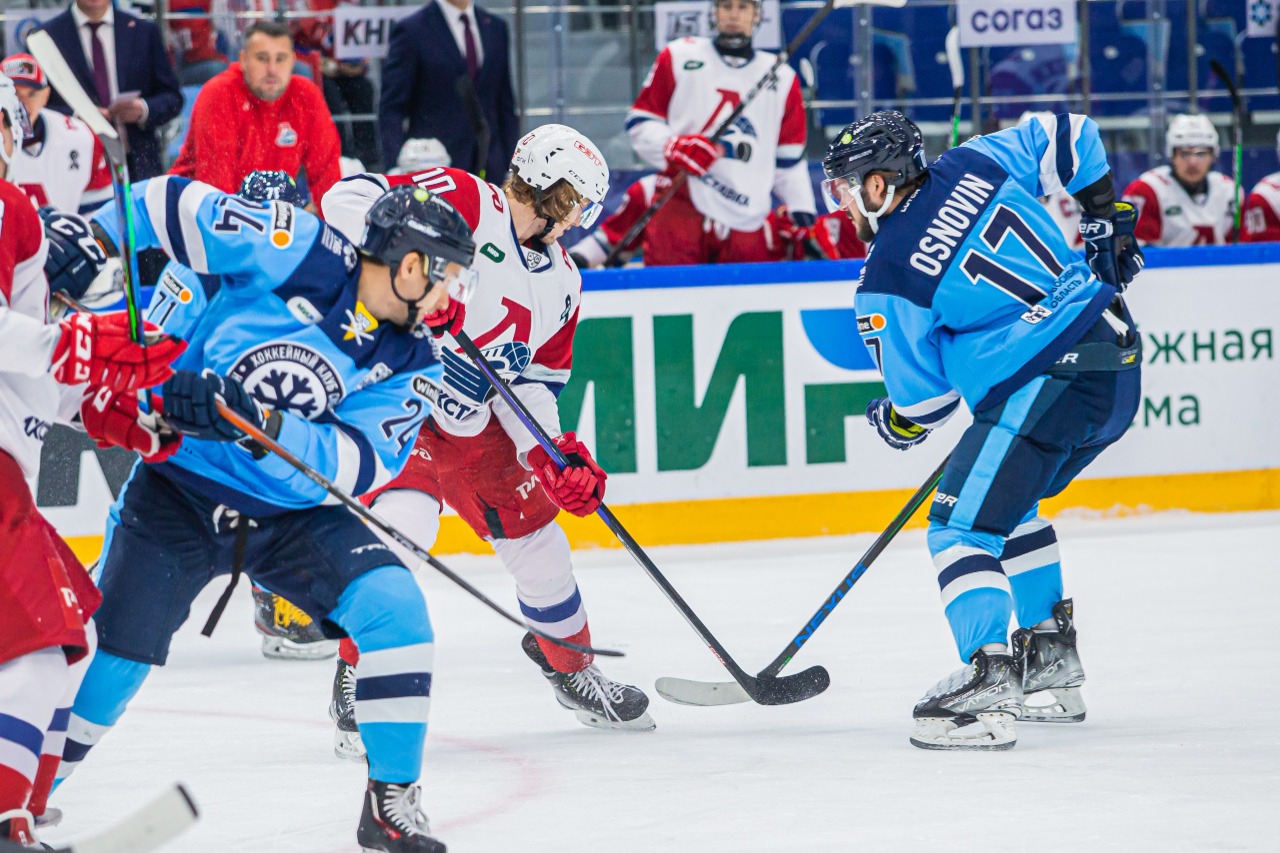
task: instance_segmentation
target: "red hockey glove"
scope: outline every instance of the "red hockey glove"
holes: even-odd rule
[[[450,297],[445,307],[435,312],[425,315],[422,321],[427,327],[435,338],[441,338],[446,334],[455,335],[463,329],[465,317],[465,304]]]
[[[165,461],[177,452],[183,436],[171,433],[162,436],[157,428],[157,419],[154,414],[141,412],[135,392],[117,392],[106,386],[90,386],[81,404],[81,421],[87,433],[102,447],[117,446],[140,453],[144,462],[153,463]]]
[[[534,447],[527,455],[529,463],[543,485],[545,491],[556,505],[577,516],[588,516],[596,511],[604,497],[607,475],[592,458],[585,445],[579,442],[573,432],[567,432],[556,438],[555,443],[568,460],[568,466],[561,471],[541,446]]]
[[[130,340],[128,318],[123,312],[99,315],[78,313],[60,322],[61,336],[55,347],[50,370],[58,382],[70,385],[88,382],[122,392],[127,392],[158,385],[174,373],[169,364],[185,351],[186,343],[178,338],[162,333],[158,327],[148,323],[144,326],[147,343],[145,348]]]
[[[700,177],[706,174],[714,163],[722,156],[723,150],[719,145],[702,135],[693,134],[672,136],[667,142],[664,149],[664,155],[669,165],[680,171],[685,171],[695,176]]]

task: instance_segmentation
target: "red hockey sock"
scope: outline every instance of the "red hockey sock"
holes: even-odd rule
[[[26,809],[32,790],[32,783],[27,777],[7,765],[0,764],[0,813],[15,809]]]
[[[583,670],[593,662],[593,655],[572,650],[554,644],[540,637],[536,637],[539,647],[552,667],[558,672],[567,673],[577,672]],[[590,636],[589,625],[584,625],[580,631],[563,639],[582,645],[590,644]]]
[[[339,647],[339,657],[345,662],[353,666],[357,664],[359,659],[359,651],[354,641],[348,637],[341,640]]]
[[[32,790],[29,801],[28,809],[35,818],[44,814],[47,806],[47,800],[52,789],[57,770],[60,764],[61,756],[47,753],[43,753],[40,758],[37,774]]]

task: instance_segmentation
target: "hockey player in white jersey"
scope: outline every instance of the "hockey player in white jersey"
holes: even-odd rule
[[[714,11],[715,38],[684,38],[667,45],[659,55],[627,117],[627,129],[638,156],[668,176],[687,171],[689,180],[648,223],[644,240],[645,265],[771,261],[764,231],[773,192],[789,210],[792,223],[801,229],[812,225],[817,215],[804,154],[806,123],[800,85],[793,70],[784,63],[778,70],[775,83],[762,89],[718,142],[708,137],[771,68],[777,55],[752,48],[752,36],[760,20],[760,5],[752,0],[716,0]]]
[[[0,308],[0,840],[34,846],[33,813],[40,815],[62,751],[70,702],[92,652],[94,635],[90,619],[102,599],[81,563],[35,506],[33,494],[43,440],[53,421],[77,421],[98,442],[126,447],[152,457],[161,452],[160,438],[148,416],[139,415],[135,390],[173,374],[168,362],[182,353],[184,345],[174,339],[156,339],[145,351],[130,340],[124,315],[78,315],[58,323],[48,323],[49,287],[43,270],[50,245],[35,210],[19,188],[6,179],[15,152],[22,144],[27,119],[9,79],[0,75]],[[76,217],[85,245],[71,240],[62,248],[80,253],[81,266],[101,266],[106,256],[93,242],[88,225]]]
[[[51,93],[47,79],[35,58],[25,52],[7,56],[0,64],[0,70],[14,82],[19,97],[28,114],[33,133],[16,153],[10,178],[27,194],[37,208],[50,205],[61,211],[89,213],[113,197],[110,171],[100,141],[80,119],[45,109]]]
[[[606,476],[574,433],[561,433],[556,398],[569,377],[581,292],[581,274],[557,239],[573,225],[591,226],[608,186],[608,168],[595,145],[579,132],[561,125],[543,125],[521,138],[512,160],[512,174],[501,188],[460,170],[440,167],[401,176],[363,175],[340,181],[321,200],[325,220],[345,234],[357,228],[370,204],[391,187],[409,183],[424,187],[452,204],[469,222],[479,248],[475,268],[480,279],[473,300],[455,315],[449,332],[465,329],[567,455],[578,454],[582,462],[560,472],[511,410],[497,398],[484,375],[453,346],[443,346],[444,388],[403,473],[374,497],[372,507],[426,549],[436,541],[442,504],[447,502],[495,551],[514,577],[523,616],[547,632],[583,645],[591,640],[587,618],[573,573],[567,536],[554,520],[562,508],[582,517],[593,512],[603,497]],[[654,725],[647,712],[648,698],[638,688],[613,682],[600,672],[590,656],[552,645],[527,634],[521,646],[555,689],[558,701],[588,726],[650,730]],[[346,758],[360,755],[359,735],[348,711],[357,648],[344,641],[335,683],[332,713],[338,726],[334,750]]]
[[[1138,209],[1139,217],[1135,234],[1145,244],[1174,247],[1231,243],[1236,206],[1234,181],[1231,177],[1212,169],[1220,150],[1219,135],[1209,118],[1202,114],[1174,115],[1167,128],[1165,153],[1170,164],[1151,169],[1132,182],[1124,192],[1124,200]]]
[[[1280,170],[1270,174],[1260,180],[1250,193],[1244,204],[1241,241],[1246,242],[1280,242]],[[1277,132],[1277,157],[1280,158],[1280,132]]]

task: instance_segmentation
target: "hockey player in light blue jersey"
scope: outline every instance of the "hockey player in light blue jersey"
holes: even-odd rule
[[[888,110],[855,122],[838,135],[824,161],[826,193],[847,213],[870,248],[856,297],[859,330],[882,372],[889,396],[871,402],[866,417],[890,446],[903,451],[920,443],[964,402],[975,416],[949,460],[931,509],[928,539],[946,612],[964,668],[930,689],[914,710],[913,745],[928,749],[1006,749],[1016,745],[1015,719],[1074,723],[1085,718],[1071,599],[1064,599],[1055,530],[1037,513],[1040,499],[1055,495],[1128,428],[1139,404],[1140,342],[1120,294],[1142,267],[1142,252],[1131,237],[1136,217],[1131,206],[1116,203],[1110,172],[1095,122],[1077,114],[1037,117],[1017,127],[973,139],[926,167],[920,130],[901,113]],[[1085,258],[1073,252],[1037,198],[1064,188],[1081,203]],[[1018,619],[1010,651],[1010,614]]]
[[[204,628],[208,634],[242,571],[292,601],[334,637],[351,636],[364,654],[355,708],[369,757],[369,781],[357,838],[363,849],[393,853],[441,853],[445,846],[431,837],[417,789],[430,693],[434,640],[423,597],[410,572],[371,530],[303,475],[246,437],[217,413],[218,398],[331,480],[356,495],[386,483],[400,471],[431,408],[428,381],[439,379],[441,368],[428,326],[454,298],[465,299],[475,247],[467,222],[450,206],[420,188],[407,187],[385,195],[370,211],[358,247],[312,215],[286,202],[254,203],[182,178],[164,177],[135,185],[132,201],[139,248],[159,247],[198,276],[195,282],[171,275],[158,287],[149,314],[164,326],[181,327],[191,344],[160,391],[165,420],[181,435],[181,446],[165,462],[138,465],[110,513],[101,563],[104,604],[97,614],[99,649],[75,701],[60,775],[66,776],[120,716],[152,667],[166,663],[171,635],[188,617],[193,599],[216,575],[232,573],[232,580]],[[112,210],[96,218],[109,243],[119,231]]]

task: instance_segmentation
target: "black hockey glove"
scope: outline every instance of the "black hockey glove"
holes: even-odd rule
[[[201,375],[189,370],[178,371],[164,383],[162,390],[162,402],[165,421],[179,433],[201,440],[239,442],[257,458],[262,458],[267,451],[251,439],[218,412],[216,401],[219,397],[231,409],[262,429],[273,439],[279,434],[282,418],[278,411],[267,411],[251,397],[237,379],[219,376],[207,368]]]
[[[1086,260],[1092,272],[1098,279],[1115,287],[1121,293],[1143,268],[1145,260],[1142,250],[1133,236],[1138,217],[1137,209],[1125,202],[1116,202],[1114,214],[1109,217],[1084,212],[1078,229],[1085,244]]]
[[[51,292],[63,292],[77,300],[83,297],[98,276],[107,266],[108,256],[96,239],[88,221],[76,214],[61,212],[47,205],[39,210],[49,247],[44,269]]]
[[[875,428],[882,439],[892,448],[905,451],[923,442],[928,436],[928,429],[907,419],[894,410],[889,398],[878,398],[870,402],[866,410],[866,419]]]

